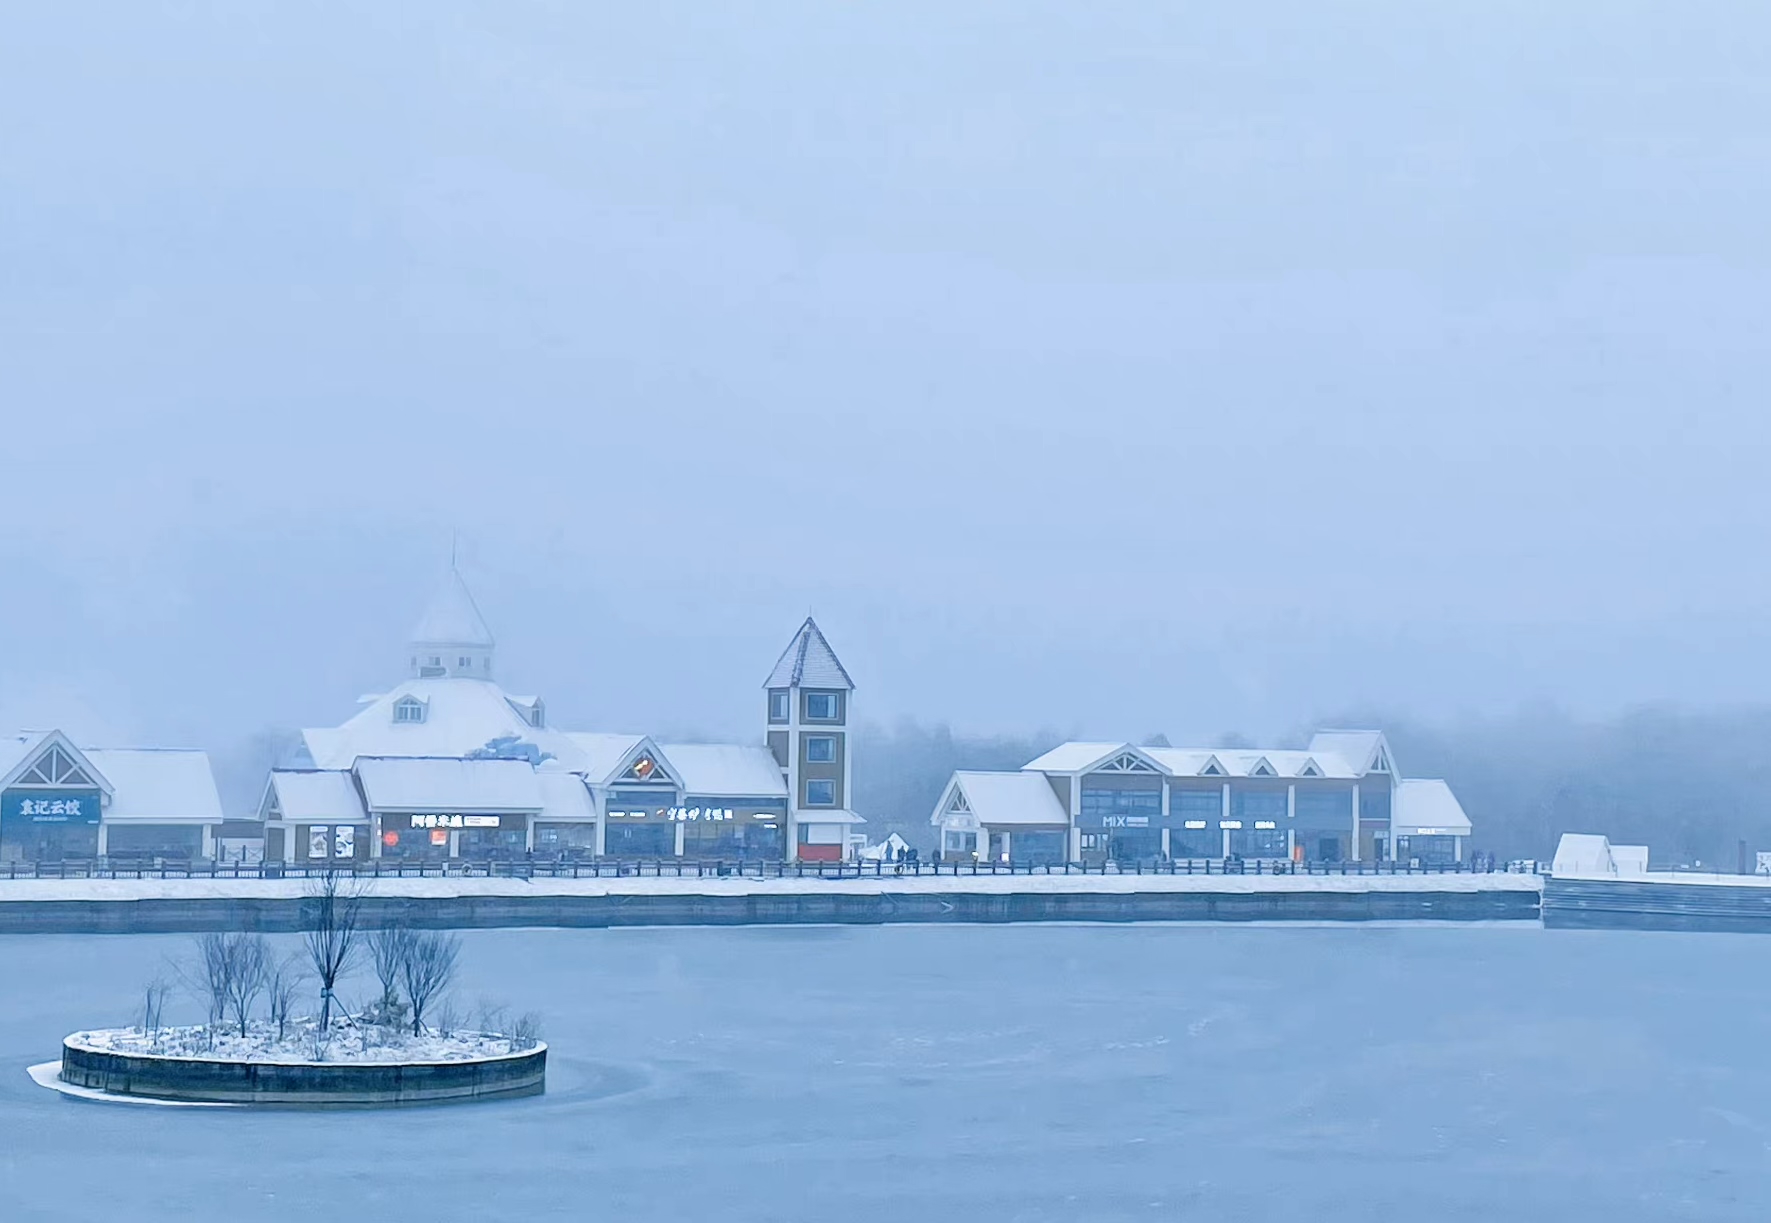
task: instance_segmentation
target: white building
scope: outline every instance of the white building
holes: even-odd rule
[[[362,698],[360,712],[338,727],[305,730],[298,759],[270,775],[261,804],[267,858],[286,860],[594,855],[627,859],[689,856],[730,860],[831,859],[846,855],[850,827],[863,821],[848,808],[852,770],[846,732],[853,686],[815,622],[802,624],[767,682],[765,736],[757,744],[672,744],[638,733],[579,732],[553,727],[540,697],[508,693],[495,680],[496,642],[459,574],[453,571],[411,634],[405,681],[389,691]]]
[[[1108,742],[1068,742],[1030,762],[1019,772],[958,772],[950,779],[932,815],[944,859],[1044,862],[1224,858],[1329,861],[1395,858],[1443,862],[1462,861],[1471,824],[1444,781],[1399,779],[1390,747],[1380,731],[1330,730],[1316,733],[1307,749],[1177,749]]]
[[[76,747],[59,729],[0,737],[0,862],[103,858],[204,860],[214,856],[223,814],[206,752],[185,749]]]

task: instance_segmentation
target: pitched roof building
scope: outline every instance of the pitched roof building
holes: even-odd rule
[[[453,568],[410,634],[406,680],[390,691],[361,698],[361,710],[339,726],[303,730],[300,752],[289,768],[273,771],[260,802],[268,857],[304,859],[582,854],[623,857],[840,858],[852,852],[852,826],[864,822],[848,808],[852,769],[846,730],[854,685],[818,626],[808,617],[769,675],[766,734],[755,744],[661,744],[646,734],[563,730],[551,725],[540,697],[508,693],[493,679],[496,641],[460,573]]]
[[[1076,741],[1058,745],[1014,773],[955,772],[931,814],[946,858],[1071,862],[1233,858],[1308,861],[1394,859],[1461,862],[1472,826],[1444,780],[1399,778],[1386,737],[1375,729],[1318,731],[1304,749],[1150,748],[1114,741]]]

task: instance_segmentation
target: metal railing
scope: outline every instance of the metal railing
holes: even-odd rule
[[[0,863],[0,879],[273,879],[313,877],[336,868],[364,877],[430,878],[598,879],[622,877],[800,879],[878,879],[1040,875],[1218,875],[1361,876],[1507,873],[1507,864],[1479,867],[1469,862],[1433,864],[1393,861],[1294,862],[1282,860],[1192,859],[1068,863],[1002,862],[790,862],[673,858],[626,860],[607,859],[456,859],[417,861],[382,858],[355,862],[229,863],[159,859],[152,861],[87,860]]]

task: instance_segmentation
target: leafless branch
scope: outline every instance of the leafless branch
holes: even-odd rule
[[[446,990],[455,977],[461,944],[458,936],[441,932],[409,932],[403,968],[404,982],[412,1010],[412,1031],[414,1036],[422,1034],[424,1013],[428,1005]]]
[[[371,881],[329,866],[318,875],[310,878],[304,905],[307,921],[304,939],[310,962],[320,985],[321,1013],[317,1039],[322,1042],[329,1030],[336,983],[352,967],[360,950],[360,921],[362,901],[369,891]]]

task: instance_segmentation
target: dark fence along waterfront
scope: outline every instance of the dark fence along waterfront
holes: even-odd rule
[[[99,860],[0,863],[0,879],[301,879],[336,869],[374,878],[509,878],[524,879],[671,878],[856,879],[1076,875],[1154,875],[1380,876],[1506,873],[1468,863],[1416,864],[1389,861],[1324,863],[1275,860],[1182,859],[1136,863],[1086,863],[870,862],[828,863],[671,859],[563,861],[523,858],[421,862],[381,859],[350,863],[239,863]]]

